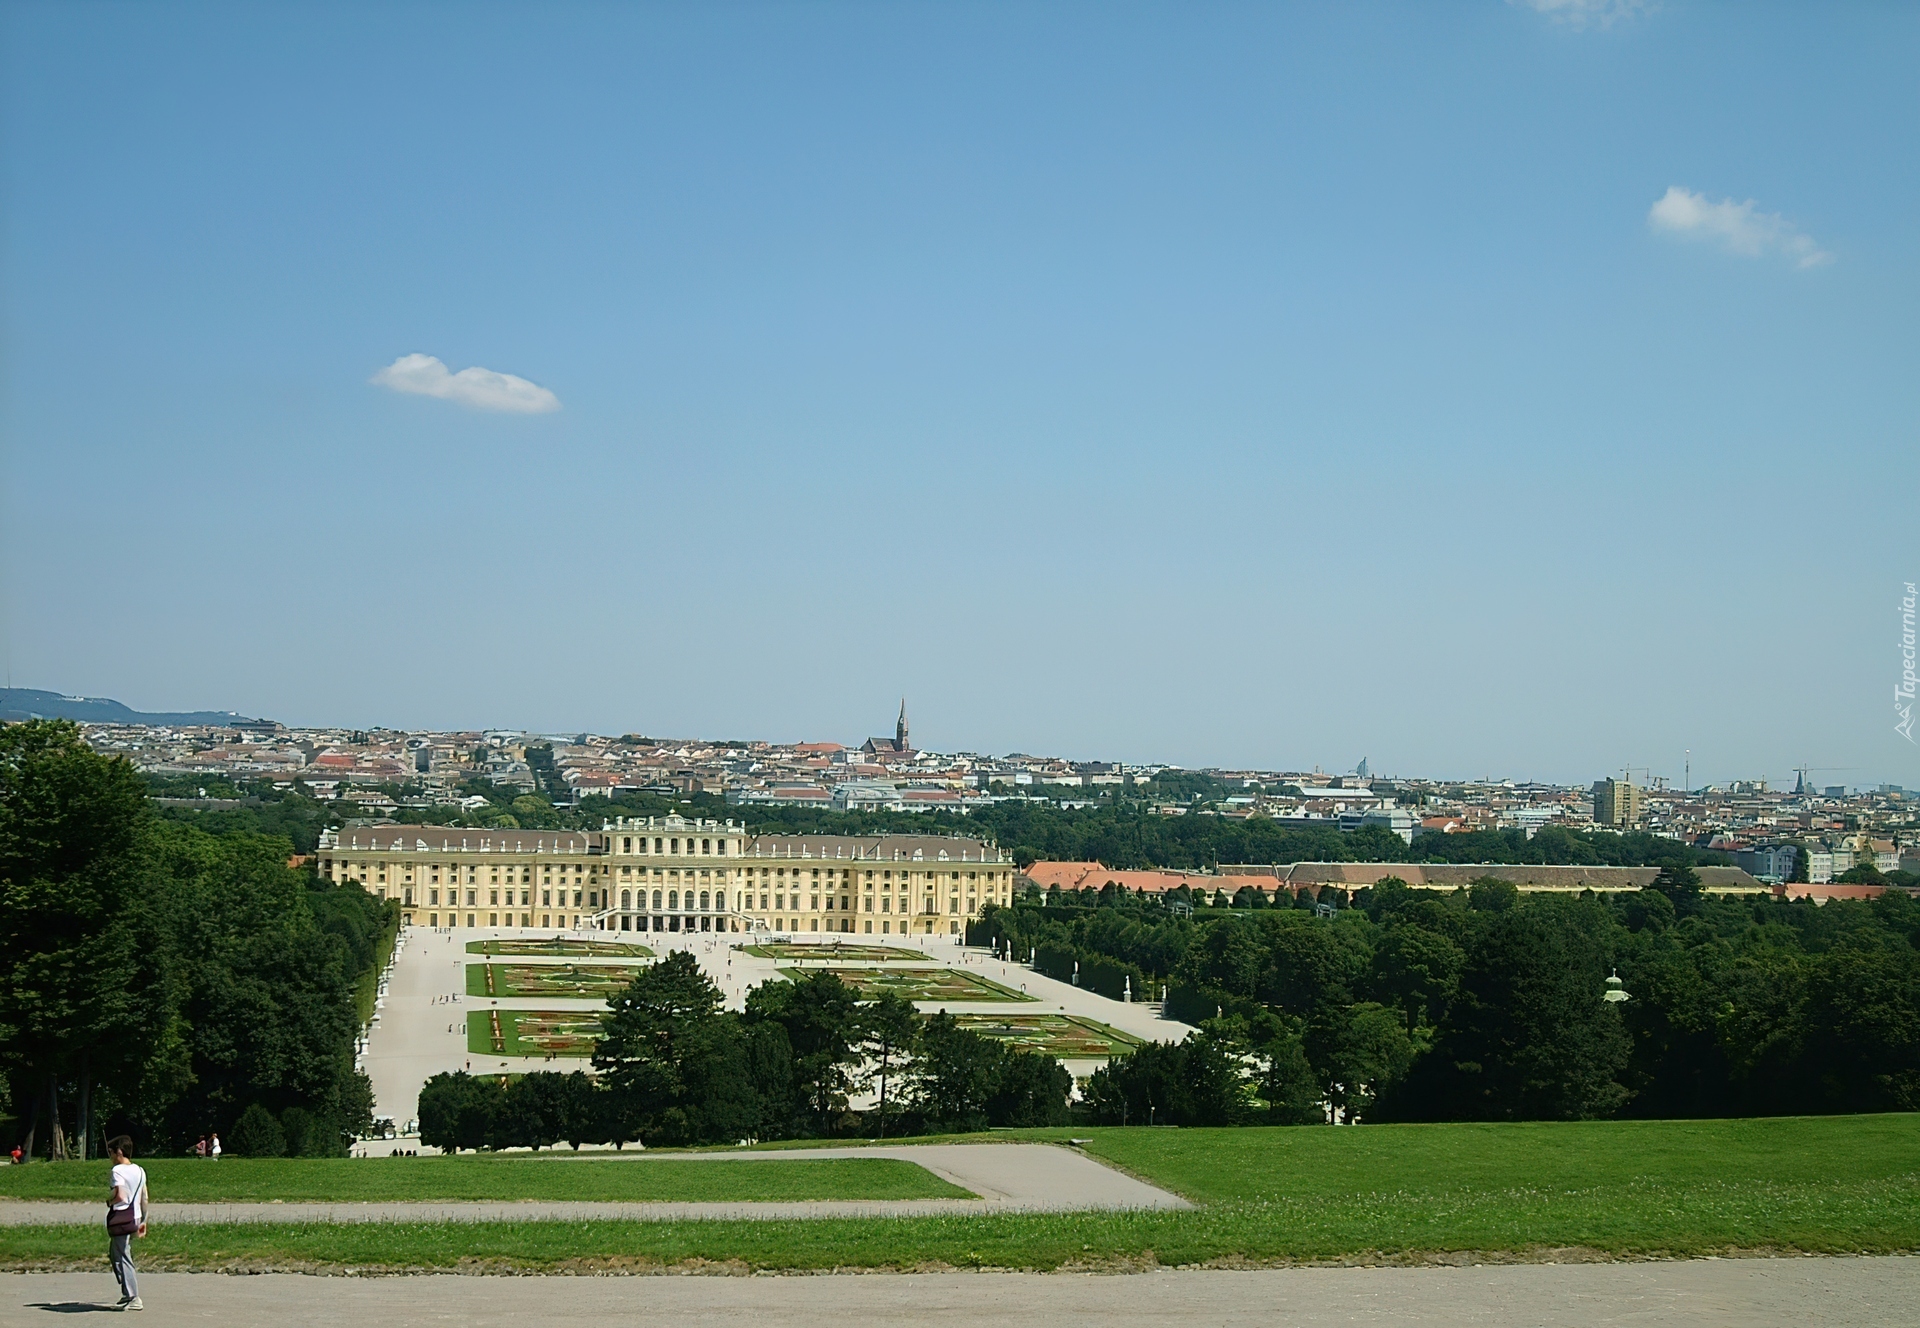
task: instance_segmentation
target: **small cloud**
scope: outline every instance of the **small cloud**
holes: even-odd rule
[[[1728,253],[1755,259],[1776,252],[1794,260],[1799,268],[1808,268],[1831,263],[1834,255],[1820,249],[1814,240],[1778,214],[1758,212],[1754,199],[1739,204],[1727,198],[1716,202],[1676,185],[1652,205],[1647,218],[1650,226],[1657,231],[1694,239],[1717,240]]]
[[[476,409],[515,413],[544,413],[560,410],[560,402],[553,392],[521,377],[474,366],[452,374],[438,357],[418,353],[404,355],[376,373],[370,381],[400,392],[430,396],[455,401]]]
[[[1655,0],[1508,0],[1513,4],[1531,9],[1575,29],[1593,27],[1604,29],[1611,27],[1615,22],[1649,12],[1656,7]]]

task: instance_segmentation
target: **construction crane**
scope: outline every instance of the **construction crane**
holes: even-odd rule
[[[1852,770],[1854,767],[1813,767],[1803,764],[1793,768],[1797,776],[1795,795],[1802,795],[1814,792],[1813,787],[1808,784],[1807,777],[1810,773],[1827,773]]]

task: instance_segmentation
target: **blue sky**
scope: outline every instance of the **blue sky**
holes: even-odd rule
[[[1920,751],[1893,733],[1902,583],[1920,576],[1914,538],[1920,12],[1908,6],[1478,3],[1434,5],[805,4],[641,6],[8,6],[4,22],[3,550],[5,651],[14,684],[114,696],[140,708],[229,707],[295,722],[853,739],[886,729],[904,692],[923,745],[1173,762],[1587,780],[1627,765],[1698,780],[1783,776],[1808,761],[1823,782],[1920,784]]]

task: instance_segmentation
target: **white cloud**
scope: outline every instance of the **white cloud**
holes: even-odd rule
[[[1590,26],[1605,29],[1620,20],[1651,11],[1656,5],[1655,0],[1509,0],[1510,3],[1526,7],[1576,29],[1584,29]]]
[[[542,413],[560,410],[560,402],[553,392],[521,377],[474,366],[452,374],[438,357],[415,353],[404,355],[376,373],[370,381],[404,393],[425,395],[450,400],[478,409],[514,413]]]
[[[1820,249],[1816,242],[1779,214],[1758,212],[1754,199],[1739,204],[1727,198],[1716,202],[1676,185],[1652,205],[1647,218],[1652,229],[1687,238],[1718,241],[1728,253],[1755,259],[1775,252],[1794,260],[1798,267],[1808,268],[1833,262],[1833,255]]]

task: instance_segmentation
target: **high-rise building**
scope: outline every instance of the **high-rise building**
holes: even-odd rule
[[[1620,828],[1638,826],[1643,814],[1644,790],[1628,781],[1610,778],[1595,782],[1592,787],[1593,801],[1593,819],[1596,825]]]

